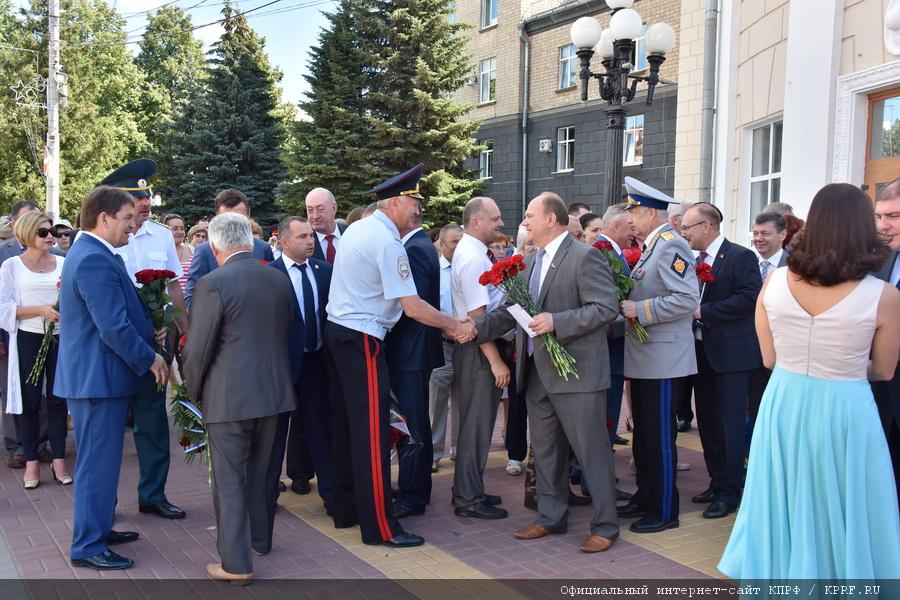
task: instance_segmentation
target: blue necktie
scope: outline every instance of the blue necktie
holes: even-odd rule
[[[528,290],[535,304],[538,304],[540,289],[540,279],[542,268],[542,262],[543,258],[546,253],[545,249],[542,248],[537,250],[534,266],[529,281]],[[527,341],[527,350],[529,356],[533,354],[533,338],[529,337]]]
[[[317,350],[318,346],[318,321],[316,317],[315,303],[313,293],[312,286],[307,275],[307,264],[294,264],[300,269],[303,298],[303,317],[305,329],[305,348],[308,353]]]

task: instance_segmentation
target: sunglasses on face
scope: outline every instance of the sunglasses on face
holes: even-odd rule
[[[67,238],[71,237],[72,233],[71,231],[64,231],[62,232],[56,232],[58,233],[58,237],[63,237]]]
[[[61,237],[60,233],[55,230],[51,228],[42,227],[37,229],[37,236],[41,238],[45,238],[49,235],[51,235],[55,238]]]

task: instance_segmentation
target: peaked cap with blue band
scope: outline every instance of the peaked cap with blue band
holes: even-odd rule
[[[101,181],[98,185],[107,185],[128,192],[135,197],[151,197],[151,185],[148,180],[157,170],[157,164],[150,159],[140,158],[121,166]]]
[[[625,177],[624,182],[628,196],[626,209],[630,209],[638,206],[642,206],[659,210],[668,210],[668,205],[681,203],[676,200],[654,188],[632,177]]]
[[[368,193],[375,194],[378,200],[382,200],[400,196],[409,196],[423,201],[424,199],[420,192],[418,184],[425,166],[423,162],[405,172],[395,176],[372,188]]]

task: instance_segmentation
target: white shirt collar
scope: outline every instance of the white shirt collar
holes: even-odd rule
[[[488,250],[487,246],[477,238],[469,234],[464,232],[463,237],[468,238],[472,241],[470,242],[475,244],[475,248],[479,249],[485,256]]]
[[[763,259],[757,252],[757,255],[761,261],[764,260],[768,261],[771,265],[777,268],[779,264],[784,253],[784,249],[782,248],[775,253],[767,259]]]
[[[81,233],[92,237],[99,241],[113,254],[117,254],[116,249],[107,241],[101,237],[89,231],[81,230]]]
[[[725,239],[723,234],[721,234],[711,242],[705,251],[710,258],[714,261]]]
[[[612,245],[614,250],[617,255],[622,255],[622,250],[618,244],[611,238],[601,233],[600,236],[607,241]]]
[[[324,241],[326,235],[334,235],[335,239],[341,239],[341,233],[340,228],[337,222],[335,222],[334,231],[330,234],[326,234],[316,231],[316,234],[320,242]]]
[[[414,235],[419,231],[422,230],[422,227],[418,227],[408,233],[401,238],[401,242],[405,245],[406,242]]]
[[[130,239],[137,236],[145,234],[153,235],[153,229],[149,224],[151,220],[148,218],[143,222],[139,228],[130,235]]]
[[[440,268],[443,269],[450,268],[452,265],[452,263],[446,259],[442,253],[439,253],[439,260]]]
[[[656,228],[652,231],[650,233],[646,238],[644,244],[644,249],[649,248],[649,244],[653,241],[657,234],[661,232],[661,230],[669,225],[667,222],[662,224]]]
[[[565,231],[555,238],[544,247],[545,255],[545,260],[552,261],[560,246],[563,240],[569,235],[568,231]]]
[[[300,263],[297,262],[288,257],[285,253],[282,253],[281,258],[283,261],[288,272],[295,264],[304,264],[308,265],[308,258]]]

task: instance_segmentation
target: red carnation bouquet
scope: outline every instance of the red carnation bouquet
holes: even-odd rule
[[[593,247],[599,250],[606,260],[609,267],[615,284],[618,291],[618,298],[619,302],[626,300],[634,285],[634,281],[627,272],[620,258],[616,255],[612,244],[606,240],[599,240],[593,243]],[[644,327],[636,319],[630,318],[627,320],[634,332],[635,338],[642,343],[649,341],[650,336]],[[641,253],[638,250],[638,259]]]
[[[175,273],[169,270],[146,269],[136,272],[135,277],[137,282],[141,284],[137,292],[150,311],[154,329],[158,330],[168,327],[181,311],[174,306],[171,296],[167,293],[167,283],[175,277]],[[163,345],[157,341],[155,347],[158,353],[163,354]]]
[[[496,262],[489,271],[485,271],[479,278],[479,283],[484,286],[492,285],[501,289],[507,298],[518,304],[532,317],[536,316],[539,311],[524,282],[517,275],[525,271],[526,267],[523,255],[517,254],[506,259]],[[558,374],[567,381],[570,374],[579,379],[574,358],[560,343],[552,333],[542,334],[547,349]]]
[[[712,266],[707,263],[703,262],[698,262],[696,269],[696,273],[699,281],[704,284],[709,283],[715,281],[715,277],[712,272]]]
[[[622,252],[629,267],[629,268],[633,268],[639,261],[642,255],[640,248],[634,247],[630,248],[625,248]]]

